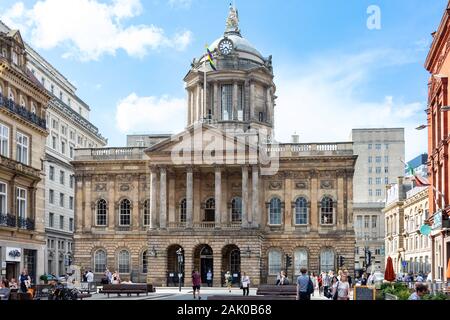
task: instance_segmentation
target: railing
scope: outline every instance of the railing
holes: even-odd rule
[[[169,222],[168,224],[168,228],[171,229],[185,229],[186,227],[186,223],[184,222]]]
[[[223,227],[225,229],[238,230],[242,229],[242,222],[229,222],[231,223],[224,224]]]
[[[314,143],[310,144],[281,144],[277,146],[270,146],[266,147],[266,153],[280,153],[280,156],[291,156],[297,153],[301,153],[305,155],[353,155],[353,143]]]
[[[215,222],[200,222],[198,223],[194,223],[193,226],[196,229],[214,229],[215,227]]]
[[[143,160],[145,156],[144,151],[147,148],[143,147],[133,147],[129,148],[110,148],[88,149],[77,149],[75,152],[75,161],[92,160]]]
[[[0,214],[0,226],[16,228],[17,222],[16,216],[8,214]]]
[[[8,214],[6,215],[1,213],[0,218],[0,226],[7,227],[15,228],[18,227],[19,229],[31,231],[35,230],[35,222],[33,219],[27,218],[20,218],[22,217],[17,218],[16,216]]]
[[[3,107],[7,109],[11,112],[20,116],[26,120],[29,121],[45,130],[47,129],[46,122],[46,120],[41,118],[34,113],[33,113],[29,111],[25,108],[21,106],[16,104],[13,100],[9,99],[8,99],[1,94],[0,95],[0,107]]]

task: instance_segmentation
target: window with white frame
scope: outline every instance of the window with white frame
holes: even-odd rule
[[[54,181],[54,171],[55,171],[53,166],[49,166],[49,179],[52,181]]]
[[[325,248],[327,249],[322,249],[320,253],[320,270],[326,272],[335,270],[335,255],[333,250],[329,248]]]
[[[65,172],[62,170],[60,170],[60,184],[64,185],[65,183]]]
[[[299,248],[294,251],[294,262],[295,274],[298,275],[300,274],[300,270],[301,268],[305,268],[308,269],[308,253],[306,249],[302,248]]]
[[[143,222],[144,226],[150,226],[151,223],[150,218],[151,218],[150,213],[150,202],[151,201],[147,200],[144,202],[143,213]]]
[[[123,199],[120,204],[119,221],[119,225],[122,226],[130,226],[131,222],[131,204],[129,200],[127,199]]]
[[[103,273],[106,269],[107,256],[105,251],[103,250],[99,250],[95,252],[94,257],[94,272],[97,273]]]
[[[270,249],[268,253],[268,271],[269,275],[276,275],[281,271],[282,267],[282,253],[280,250],[274,249]]]
[[[184,223],[186,222],[187,212],[187,203],[186,199],[182,199],[182,201],[180,203],[179,222]]]
[[[64,228],[64,216],[62,215],[60,215],[59,228],[59,229],[63,230]]]
[[[74,209],[74,199],[71,195],[69,198],[69,209],[72,210]]]
[[[74,179],[75,179],[73,175],[71,175],[70,178],[70,188],[73,189],[74,187]]]
[[[278,198],[272,198],[269,204],[269,224],[272,225],[281,225],[281,224],[282,204],[280,199]]]
[[[381,179],[382,178],[378,177],[376,179],[376,185],[381,185]]]
[[[49,202],[50,204],[54,204],[54,190],[50,189],[49,192]]]
[[[69,231],[74,231],[74,220],[73,218],[69,218]]]
[[[20,132],[17,132],[16,136],[17,144],[17,149],[16,160],[21,163],[28,165],[29,163],[29,137]]]
[[[369,196],[373,196],[373,191],[374,190],[370,189],[368,191]]]
[[[130,255],[128,251],[127,250],[123,250],[119,252],[118,257],[118,269],[119,273],[130,273]]]
[[[376,144],[376,150],[381,150],[381,144]]]
[[[61,152],[64,156],[66,152],[66,143],[65,141],[61,141]]]
[[[65,199],[65,195],[62,193],[60,193],[60,201],[59,203],[60,207],[64,207]]]
[[[1,123],[0,124],[0,155],[4,157],[9,157],[9,127]]]
[[[70,145],[69,150],[69,156],[72,160],[74,157],[74,146]]]
[[[146,249],[141,255],[141,271],[144,275],[145,274],[148,272],[148,252]]]
[[[382,196],[382,190],[381,189],[377,189],[376,192],[376,196],[379,196],[377,197]]]
[[[232,110],[233,96],[233,85],[223,85],[221,88],[221,96],[222,116],[222,120],[226,121],[234,119],[233,118]]]
[[[7,184],[3,182],[0,181],[0,215],[7,215],[7,205],[8,201],[7,196]]]
[[[52,228],[54,227],[54,213],[49,213],[49,227]]]
[[[242,220],[242,199],[239,197],[237,197],[233,199],[231,205],[231,210],[232,222],[241,222]]]
[[[321,202],[321,224],[326,225],[332,225],[334,222],[333,216],[334,214],[334,207],[333,200],[329,197],[324,197]]]
[[[105,200],[104,199],[100,199],[97,203],[96,221],[96,225],[99,226],[106,226],[107,224],[107,204]]]
[[[381,163],[381,156],[377,156],[376,159],[376,163]]]
[[[296,200],[295,205],[295,224],[298,225],[307,225],[308,223],[308,203],[306,199],[302,197],[301,197]]]
[[[52,148],[55,150],[57,150],[57,138],[56,136],[52,136]]]
[[[25,219],[27,216],[27,190],[19,187],[17,187],[16,190],[16,206],[17,216],[22,219]]]

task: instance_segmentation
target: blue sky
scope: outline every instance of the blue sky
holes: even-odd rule
[[[423,66],[431,40],[431,34],[438,26],[447,2],[443,0],[339,0],[304,0],[300,1],[236,0],[242,34],[266,56],[273,55],[275,81],[277,85],[276,130],[278,140],[288,141],[291,134],[298,132],[301,142],[346,141],[353,127],[406,127],[407,160],[426,150],[426,131],[420,132],[413,129],[426,121],[427,73]],[[177,132],[183,129],[186,121],[185,93],[182,79],[188,71],[192,59],[203,54],[205,43],[211,43],[223,34],[229,1],[209,0],[59,0],[21,1],[1,0],[0,5],[0,18],[12,27],[20,27],[24,38],[43,56],[76,85],[78,94],[92,109],[90,119],[108,139],[111,146],[125,145],[125,133],[142,133]],[[371,5],[377,5],[381,10],[381,30],[369,30],[366,24],[368,17],[367,8]]]

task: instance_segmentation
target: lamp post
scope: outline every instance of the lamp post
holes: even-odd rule
[[[181,292],[181,287],[182,273],[183,259],[184,261],[183,249],[181,248],[179,248],[176,252],[178,260],[178,269],[179,287],[179,292]]]

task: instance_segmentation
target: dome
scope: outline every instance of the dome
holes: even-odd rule
[[[250,53],[257,56],[262,59],[264,59],[261,53],[246,39],[237,34],[228,34],[224,36],[226,37],[232,41],[235,47],[235,50]],[[212,52],[217,49],[220,42],[225,37],[221,37],[213,42],[209,48],[211,52]]]

